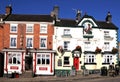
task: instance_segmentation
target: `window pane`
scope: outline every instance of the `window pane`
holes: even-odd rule
[[[64,29],[64,35],[70,35],[70,29]]]
[[[20,61],[20,54],[17,54],[17,64],[18,64],[22,63]]]
[[[27,47],[32,47],[32,38],[27,38]]]
[[[64,49],[67,50],[68,50],[68,49],[70,42],[69,41],[65,41],[64,44]]]
[[[33,32],[33,27],[31,26],[27,26],[27,27],[26,31],[29,32]]]
[[[38,57],[37,64],[41,64],[41,62],[39,58]]]
[[[64,64],[69,64],[69,57],[64,57]]]
[[[11,44],[10,42],[11,47],[16,47],[16,38],[11,38]]]
[[[42,48],[46,48],[47,46],[47,42],[46,38],[40,38],[40,47]]]
[[[16,64],[16,57],[13,57],[13,64]]]
[[[21,62],[21,54],[17,53],[12,53],[8,54],[8,59],[9,57],[8,63],[11,64],[20,64]]]
[[[95,63],[95,55],[91,54],[87,54],[83,57],[85,58],[85,63]]]
[[[62,66],[62,60],[60,59],[58,59],[58,66]]]
[[[9,64],[12,64],[12,54],[8,54],[8,55],[9,61],[8,59]]]
[[[15,26],[11,26],[11,32],[16,32],[17,31],[17,27]]]
[[[41,64],[41,54],[38,54],[37,57],[37,64]]]
[[[45,64],[45,56],[46,55],[42,54],[42,64]]]
[[[42,25],[40,28],[40,33],[47,33],[47,25]]]
[[[50,64],[50,55],[46,55],[46,64]]]

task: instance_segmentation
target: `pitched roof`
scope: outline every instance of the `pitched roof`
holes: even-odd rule
[[[58,19],[60,20],[56,21],[55,26],[59,26],[72,27],[73,25],[73,27],[77,25],[75,24],[77,24],[75,20],[71,19]]]
[[[6,16],[4,14],[0,14],[0,18],[4,18]]]
[[[53,22],[53,18],[49,15],[30,15],[24,14],[26,15],[22,14],[10,14],[10,15],[6,17],[6,15],[2,14],[0,14],[0,18],[5,18],[5,21],[24,21],[39,22]],[[93,16],[86,15],[85,14],[77,24],[76,20],[72,19],[62,19],[64,18],[58,19],[60,20],[55,22],[55,26],[59,26],[63,27],[61,26],[69,27],[73,27],[77,26],[78,23],[81,22],[82,19],[87,18],[92,18],[94,22],[98,25],[99,28],[106,29],[118,29],[117,25],[116,27],[112,22],[110,23],[105,22],[107,21],[99,21],[95,20]]]
[[[49,15],[30,15],[16,14],[11,14],[4,20],[7,21],[25,21],[38,22],[52,22],[53,20],[53,18]]]
[[[99,28],[108,29],[118,29],[117,25],[116,27],[112,22],[110,23],[105,22],[107,21],[102,21],[94,20],[96,19],[92,16],[88,15],[84,15],[81,20],[84,18],[89,18],[93,19],[93,21],[97,24]]]
[[[108,23],[105,21],[96,21],[97,24],[99,28],[108,29],[117,29],[119,28],[112,23]]]

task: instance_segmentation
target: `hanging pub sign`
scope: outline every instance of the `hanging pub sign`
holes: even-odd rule
[[[92,28],[94,24],[89,20],[86,20],[82,23],[83,27],[83,37],[86,38],[93,38],[92,32]]]

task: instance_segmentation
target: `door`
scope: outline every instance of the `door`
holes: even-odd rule
[[[4,69],[4,56],[1,52],[0,54],[0,77],[3,77]]]
[[[25,59],[25,70],[32,70],[32,56],[26,56]]]
[[[79,69],[79,57],[74,57],[74,66],[77,72]]]

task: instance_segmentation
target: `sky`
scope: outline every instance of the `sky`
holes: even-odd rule
[[[120,27],[120,9],[119,11],[120,5],[120,0],[0,0],[0,14],[5,14],[5,8],[6,6],[11,4],[12,6],[13,11],[11,12],[14,14],[50,14],[53,9],[54,6],[59,6],[60,10],[59,11],[59,17],[62,18],[75,19],[76,14],[76,10],[80,10],[82,13],[82,17],[86,12],[89,15],[93,16],[96,20],[99,20],[104,21],[106,16],[109,11],[110,11],[110,12],[112,16],[112,21],[119,29]],[[120,37],[120,29],[118,30],[118,34],[119,36],[117,37]],[[120,42],[120,38],[118,39]]]

